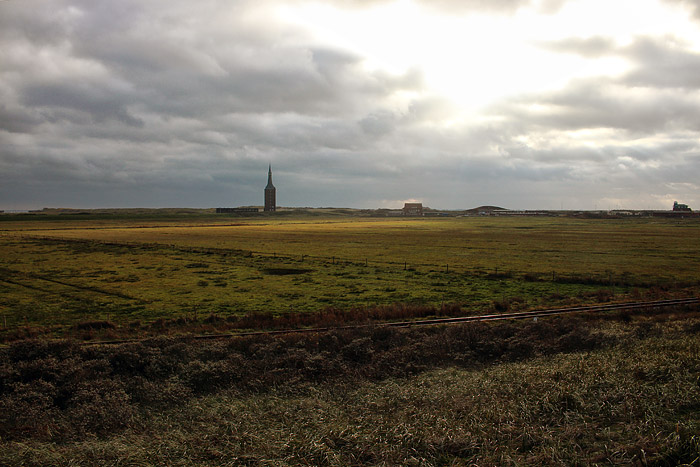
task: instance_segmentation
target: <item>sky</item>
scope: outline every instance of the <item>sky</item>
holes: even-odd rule
[[[295,0],[5,0],[0,1],[0,209],[143,207],[230,207],[262,204],[270,163],[279,206],[312,207],[397,208],[412,200],[436,209],[465,209],[488,204],[513,209],[670,209],[675,200],[700,210],[700,0],[330,0],[322,2]]]

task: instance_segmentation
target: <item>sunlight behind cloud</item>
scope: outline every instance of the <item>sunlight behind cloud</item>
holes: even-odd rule
[[[594,57],[572,54],[558,54],[537,46],[544,41],[553,41],[577,35],[601,35],[618,39],[622,44],[635,34],[659,30],[654,20],[662,14],[655,2],[597,2],[598,8],[589,8],[590,1],[567,4],[557,15],[547,15],[535,10],[522,10],[511,16],[501,16],[479,13],[448,15],[407,0],[401,0],[364,9],[345,10],[325,4],[311,3],[293,7],[284,7],[279,10],[280,19],[306,30],[316,41],[345,49],[362,57],[369,68],[399,74],[413,68],[419,70],[425,78],[427,93],[449,99],[461,115],[445,115],[445,119],[474,118],[483,107],[508,96],[560,88],[574,78],[618,75],[627,69],[627,64],[620,58],[609,56]],[[620,21],[626,21],[625,36],[618,36]],[[674,12],[663,11],[663,15],[672,17]]]
[[[700,18],[690,0],[356,0],[349,1],[283,0],[205,1],[196,5],[181,1],[124,3],[60,0],[50,9],[32,9],[33,2],[0,2],[0,64],[0,199],[13,201],[4,208],[40,208],[50,200],[67,205],[180,205],[184,191],[191,207],[227,203],[250,205],[259,201],[258,181],[270,162],[277,170],[286,205],[375,207],[379,200],[419,199],[428,205],[455,208],[485,203],[536,208],[546,206],[552,196],[582,207],[606,197],[632,200],[644,191],[660,197],[670,192],[667,183],[678,183],[675,199],[697,206],[697,193],[686,186],[698,172],[700,99]]]

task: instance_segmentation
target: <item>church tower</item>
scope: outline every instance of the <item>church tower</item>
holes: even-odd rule
[[[276,211],[276,189],[272,182],[272,178],[271,165],[270,163],[268,173],[268,182],[265,188],[264,193],[264,211],[268,212],[272,212]]]

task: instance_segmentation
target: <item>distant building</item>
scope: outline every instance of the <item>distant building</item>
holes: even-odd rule
[[[676,201],[674,201],[673,208],[672,210],[676,212],[692,212],[692,210],[685,204],[681,204]]]
[[[423,207],[422,203],[405,203],[403,210],[403,215],[408,216],[423,216]]]
[[[259,208],[249,207],[240,207],[238,208],[216,208],[216,213],[248,213],[259,212]]]
[[[264,212],[272,212],[276,211],[276,189],[273,184],[272,181],[271,165],[270,163],[268,174],[268,182],[265,188],[264,193]]]

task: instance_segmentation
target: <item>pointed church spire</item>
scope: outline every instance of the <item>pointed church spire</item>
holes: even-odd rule
[[[271,164],[269,164],[268,175],[268,181],[267,185],[264,190],[265,196],[264,211],[276,211],[276,190],[272,182]]]
[[[271,168],[271,164],[269,164],[268,178],[268,182],[266,188],[267,189],[273,189],[275,188],[272,182],[272,175]]]

